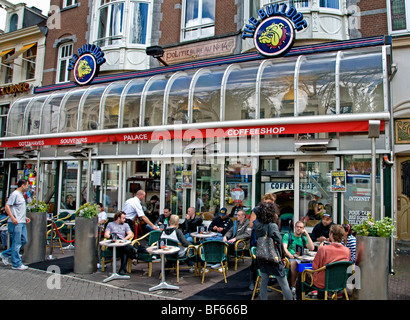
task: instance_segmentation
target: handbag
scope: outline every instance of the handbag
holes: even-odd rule
[[[256,255],[256,257],[260,260],[276,264],[279,264],[281,260],[280,256],[272,238],[268,236],[268,232],[266,232],[265,236],[257,238]]]

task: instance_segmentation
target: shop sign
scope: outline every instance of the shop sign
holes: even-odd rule
[[[97,45],[86,44],[77,49],[77,54],[73,54],[73,55],[69,61],[69,64],[67,70],[73,70],[74,79],[77,84],[81,85],[85,85],[91,82],[98,74],[100,65],[101,65],[105,62],[104,53]]]
[[[305,21],[302,13],[298,12],[296,8],[292,6],[288,7],[285,3],[279,4],[277,3],[268,5],[258,11],[259,20],[253,17],[250,18],[243,31],[242,35],[242,39],[253,38],[255,46],[259,53],[268,57],[277,57],[285,54],[292,48],[295,38],[295,30],[300,31],[307,27],[307,22]]]
[[[18,140],[7,140],[0,142],[0,147],[21,147],[28,146],[57,145],[63,145],[95,143],[116,142],[158,141],[165,140],[182,139],[186,141],[196,139],[242,137],[258,135],[298,134],[332,132],[368,132],[368,121],[347,121],[345,122],[313,123],[288,124],[280,125],[268,125],[227,128],[191,129],[177,130],[163,130],[140,132],[136,133],[106,134],[75,137],[59,138],[53,138]],[[385,123],[382,120],[380,130],[384,130]]]
[[[0,88],[0,96],[7,95],[29,91],[30,87],[30,84],[26,82],[24,82],[17,84],[13,84],[1,87]]]

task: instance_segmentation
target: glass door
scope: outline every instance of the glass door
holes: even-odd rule
[[[337,196],[337,193],[331,191],[331,171],[334,170],[334,160],[310,159],[307,161],[301,159],[294,162],[297,169],[295,177],[295,183],[300,186],[295,191],[295,221],[305,219],[309,228],[319,222],[323,213],[330,213],[333,217],[334,222],[336,222],[336,212],[335,208]]]
[[[191,170],[191,165],[185,165],[182,163],[166,163],[162,167],[161,181],[161,185],[165,187],[165,193],[163,196],[161,193],[161,197],[165,196],[165,201],[161,201],[161,203],[164,203],[164,208],[170,208],[172,214],[176,214],[180,216],[180,217],[184,217],[189,206],[189,198],[191,188],[183,187],[183,177],[184,171],[188,171]],[[163,209],[161,206],[161,213]]]
[[[103,176],[101,188],[101,203],[103,204],[106,213],[115,213],[118,209],[118,200],[120,199],[119,192],[120,181],[121,163],[103,163]]]

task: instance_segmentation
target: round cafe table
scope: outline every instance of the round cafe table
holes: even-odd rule
[[[113,270],[112,275],[103,280],[104,284],[105,283],[112,280],[120,279],[124,280],[126,279],[130,279],[130,276],[126,275],[121,275],[117,274],[116,267],[116,248],[119,247],[125,246],[131,243],[131,241],[129,240],[118,240],[114,242],[112,241],[114,240],[105,240],[99,242],[101,246],[103,246],[112,247],[113,251],[113,263],[112,261]]]
[[[215,232],[205,232],[203,233],[193,232],[190,234],[194,239],[195,237],[195,241],[194,241],[196,244],[196,238],[204,239],[214,237],[218,234]]]
[[[154,246],[155,247],[150,247],[146,249],[150,254],[160,255],[161,257],[161,280],[160,284],[150,288],[149,289],[150,293],[152,291],[165,289],[172,290],[179,290],[179,287],[166,283],[165,278],[165,261],[164,256],[168,254],[173,254],[179,251],[181,249],[178,247],[168,246],[162,249],[158,249],[158,248]]]
[[[75,221],[68,221],[63,223],[68,226],[69,226],[70,232],[70,242],[72,239],[72,229],[74,225],[75,227]],[[70,244],[62,249],[75,249],[75,246],[70,243],[68,243]]]

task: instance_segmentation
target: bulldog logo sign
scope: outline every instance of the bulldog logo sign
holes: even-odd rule
[[[295,30],[298,31],[302,30],[307,27],[307,23],[303,18],[303,14],[298,12],[295,7],[291,6],[288,8],[286,4],[271,4],[262,9],[258,10],[259,20],[253,17],[249,18],[249,24],[246,24],[242,34],[242,39],[253,38],[255,46],[259,53],[268,57],[274,57],[281,56],[287,53],[294,43],[295,35]]]

